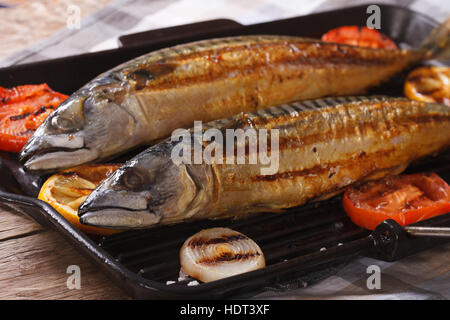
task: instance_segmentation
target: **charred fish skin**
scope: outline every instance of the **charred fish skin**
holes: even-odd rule
[[[241,112],[247,112],[293,101],[328,96],[356,94],[383,81],[412,63],[426,56],[422,51],[372,49],[286,36],[242,36],[201,41],[156,51],[130,61],[100,75],[68,98],[42,125],[29,140],[20,157],[29,171],[52,171],[85,163],[106,160],[140,145],[148,145],[168,136],[174,129],[191,127],[194,120],[209,121],[228,117]]]
[[[444,105],[419,102],[401,98],[375,97],[347,97],[315,100],[293,103],[254,112],[242,113],[227,119],[217,120],[207,124],[206,128],[274,129],[279,129],[279,171],[269,175],[261,175],[262,164],[227,164],[211,163],[175,165],[170,159],[172,149],[178,144],[168,139],[146,150],[124,165],[124,170],[118,170],[90,195],[79,210],[80,219],[83,223],[105,227],[146,228],[153,226],[207,218],[241,217],[248,213],[268,212],[300,205],[315,199],[323,199],[336,194],[349,185],[391,174],[399,174],[414,160],[433,154],[450,147],[450,108]],[[124,225],[116,218],[127,214],[127,207],[135,211],[131,204],[137,201],[128,194],[140,198],[142,214],[158,216],[157,222],[150,224],[129,220]],[[152,186],[135,194],[124,181],[129,181],[128,170],[137,169],[150,173],[153,178],[147,185]],[[106,206],[114,211],[114,216],[101,208]],[[161,156],[165,161],[154,162]],[[166,167],[161,170],[162,162]]]

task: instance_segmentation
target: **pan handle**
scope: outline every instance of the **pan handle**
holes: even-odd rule
[[[182,25],[159,29],[146,31],[137,33],[120,36],[118,40],[121,47],[127,47],[135,45],[152,44],[170,41],[179,41],[186,38],[187,36],[192,37],[210,37],[212,34],[239,29],[243,26],[234,20],[226,19],[214,19],[216,20],[211,20]]]
[[[420,236],[437,237],[450,238],[450,228],[446,227],[432,227],[412,226],[405,226],[404,228],[407,233],[414,236]]]
[[[368,256],[386,261],[394,261],[404,257],[446,242],[448,241],[450,228],[448,226],[450,223],[450,214],[445,214],[422,221],[416,224],[403,227],[394,220],[390,219],[384,221],[377,226],[370,236],[374,240],[372,249]],[[426,223],[428,225],[422,225]]]

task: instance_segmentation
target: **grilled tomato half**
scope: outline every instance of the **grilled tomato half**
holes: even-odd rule
[[[397,48],[396,44],[387,36],[374,29],[370,29],[366,27],[352,26],[343,26],[331,30],[326,33],[322,36],[321,40],[327,42],[332,42],[346,44],[364,47],[378,48],[392,50],[396,50]]]
[[[420,173],[416,174],[395,176],[389,176],[379,180],[369,182],[361,186],[348,188],[345,193],[343,199],[343,206],[348,215],[355,224],[366,229],[374,230],[378,224],[387,219],[393,219],[401,225],[407,225],[445,213],[450,212],[450,187],[444,180],[434,173]]]
[[[0,87],[0,150],[11,152],[19,152],[26,143],[29,138],[51,112],[59,106],[68,96],[51,90],[47,84],[41,84],[39,85],[27,85],[19,86],[9,89]]]

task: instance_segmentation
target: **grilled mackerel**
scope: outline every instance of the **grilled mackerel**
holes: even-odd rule
[[[67,99],[36,131],[22,151],[21,158],[29,170],[54,170],[78,165],[83,163],[108,159],[140,145],[149,145],[160,139],[168,137],[174,129],[191,127],[194,120],[208,121],[224,118],[242,112],[248,112],[298,100],[311,99],[326,96],[337,96],[356,94],[387,79],[412,63],[430,57],[432,50],[384,50],[329,43],[295,37],[277,36],[242,36],[195,42],[153,52],[121,65],[97,77]]]
[[[253,112],[242,113],[227,119],[214,121],[207,124],[206,128],[217,128],[223,132],[229,129],[253,130],[268,129],[272,133],[276,128],[279,134],[278,145],[279,159],[278,170],[269,174],[261,174],[264,164],[250,164],[249,160],[243,164],[229,163],[226,158],[222,163],[181,164],[177,165],[173,162],[172,152],[182,141],[165,140],[149,148],[129,161],[110,176],[91,194],[80,208],[79,214],[83,223],[102,227],[141,228],[205,218],[239,217],[252,212],[274,211],[303,204],[311,199],[324,199],[336,194],[351,184],[402,172],[411,161],[444,150],[450,146],[450,106],[414,101],[401,98],[379,98],[351,97],[307,101],[283,105]],[[204,141],[202,146],[206,149],[209,144]],[[249,159],[252,153],[248,152],[244,155]]]

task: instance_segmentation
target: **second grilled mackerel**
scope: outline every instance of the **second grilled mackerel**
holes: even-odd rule
[[[173,150],[181,143],[167,139],[153,146],[127,162],[110,176],[91,194],[80,208],[79,214],[83,223],[105,227],[130,228],[141,228],[205,218],[239,217],[252,212],[274,211],[303,204],[312,199],[324,199],[339,192],[349,185],[389,174],[397,174],[403,171],[412,161],[450,147],[450,106],[420,102],[401,98],[348,97],[348,98],[314,100],[289,104],[237,115],[230,118],[211,122],[205,128],[216,128],[222,132],[228,129],[256,130],[265,129],[279,131],[279,157],[278,170],[269,174],[261,174],[264,164],[249,164],[250,151],[246,154],[247,160],[244,164],[227,164],[226,158],[223,163],[177,164],[173,162]]]

